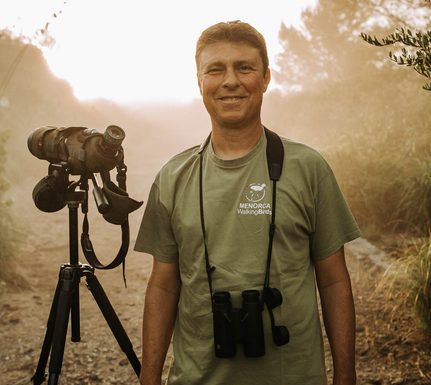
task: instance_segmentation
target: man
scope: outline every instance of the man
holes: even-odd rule
[[[343,244],[359,236],[359,232],[328,165],[317,152],[304,145],[283,139],[284,159],[281,178],[275,187],[268,174],[266,153],[267,139],[261,121],[262,99],[270,80],[266,47],[262,35],[248,24],[236,21],[216,24],[203,32],[197,43],[196,56],[198,83],[212,126],[210,139],[205,146],[191,148],[173,158],[162,168],[152,187],[136,244],[134,249],[154,255],[154,262],[146,293],[143,326],[143,345],[141,385],[160,385],[163,365],[173,332],[174,361],[169,374],[169,385],[266,385],[326,385],[322,337],[317,305],[316,282],[320,294],[323,316],[333,358],[334,385],[355,385],[355,315],[349,275],[345,264]],[[214,303],[211,296],[214,292],[229,292],[234,308],[241,308],[241,293],[247,290],[262,290],[266,274],[270,243],[268,234],[275,202],[272,197],[275,189],[277,199],[275,229],[269,275],[271,286],[280,290],[283,303],[272,310],[275,323],[286,326],[290,334],[290,343],[274,344],[272,336],[271,318],[266,306],[262,312],[265,354],[258,357],[248,357],[239,349],[232,358],[219,358],[214,351],[221,347],[214,343],[213,317]]]

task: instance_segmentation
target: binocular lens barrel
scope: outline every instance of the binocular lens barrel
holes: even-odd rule
[[[227,358],[235,356],[236,352],[236,345],[238,341],[243,344],[245,357],[259,357],[265,355],[265,349],[262,316],[262,305],[260,299],[260,294],[258,290],[247,290],[242,293],[243,302],[241,309],[233,308],[229,292],[215,292],[213,295],[213,321],[215,352],[217,357],[222,358]]]
[[[213,294],[213,328],[215,352],[216,356],[220,358],[227,358],[235,356],[236,352],[236,341],[234,332],[235,330],[232,317],[232,306],[229,292],[217,292]]]
[[[259,291],[255,290],[247,290],[242,293],[243,302],[242,305],[243,316],[242,323],[242,339],[245,357],[259,357],[265,354],[264,336],[262,316],[262,308]]]

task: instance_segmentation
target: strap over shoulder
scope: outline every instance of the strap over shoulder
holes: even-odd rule
[[[284,149],[283,144],[280,137],[274,132],[265,127],[264,128],[265,134],[267,139],[267,143],[266,154],[270,179],[278,181],[280,178],[283,166],[284,154]],[[211,137],[211,133],[206,139],[200,146],[198,154],[202,154],[205,149],[209,144]]]
[[[270,130],[265,127],[264,129],[267,140],[266,156],[267,156],[268,169],[271,180],[279,181],[282,171],[283,167],[284,153],[284,149],[283,144],[280,137],[274,132]]]

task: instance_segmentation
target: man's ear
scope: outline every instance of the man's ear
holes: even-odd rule
[[[271,73],[269,67],[268,67],[265,72],[264,77],[264,87],[263,92],[267,92],[266,91],[271,79]]]
[[[199,89],[200,91],[201,96],[202,94],[202,90],[201,79],[199,73],[196,73],[197,80]]]

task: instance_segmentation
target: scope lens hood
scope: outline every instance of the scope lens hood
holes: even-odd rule
[[[57,182],[55,176],[49,175],[39,181],[34,188],[32,194],[33,200],[37,208],[42,211],[50,213],[51,212],[55,212],[60,210],[66,206],[66,202],[64,201],[63,196],[58,190]]]

